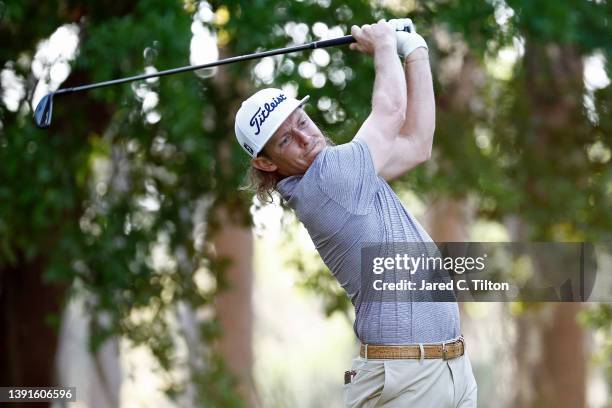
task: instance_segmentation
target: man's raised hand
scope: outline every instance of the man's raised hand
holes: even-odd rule
[[[361,27],[354,25],[351,29],[351,33],[357,42],[350,45],[350,48],[373,56],[377,50],[391,47],[394,50],[397,46],[397,40],[392,25],[382,19],[380,22],[371,25],[366,24]]]
[[[403,58],[407,57],[411,53],[416,49],[422,47],[426,49],[428,48],[426,43],[422,36],[417,33],[413,23],[410,18],[405,18],[401,19],[393,19],[388,22],[396,30],[397,50],[398,54]],[[410,28],[409,32],[403,30],[407,27]]]

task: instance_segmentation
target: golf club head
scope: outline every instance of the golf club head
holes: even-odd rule
[[[54,93],[50,93],[43,97],[39,102],[35,109],[34,116],[35,123],[38,128],[45,129],[50,126],[52,116],[53,100]]]

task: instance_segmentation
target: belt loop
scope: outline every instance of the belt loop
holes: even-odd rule
[[[425,352],[424,347],[422,343],[419,343],[420,356],[419,361],[420,364],[424,364],[423,363],[425,356]]]
[[[442,358],[443,360],[447,360],[447,353],[446,342],[443,342],[442,345]]]
[[[368,360],[368,345],[366,342],[365,347],[365,359]]]

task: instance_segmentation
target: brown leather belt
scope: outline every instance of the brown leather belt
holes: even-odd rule
[[[373,359],[440,359],[446,360],[455,358],[463,355],[465,351],[465,345],[462,337],[452,342],[441,344],[405,345],[367,345],[361,344],[360,355],[362,358]]]

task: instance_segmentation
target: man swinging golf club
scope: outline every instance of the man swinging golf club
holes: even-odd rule
[[[351,32],[356,41],[350,48],[374,57],[376,74],[373,91],[371,112],[351,142],[337,146],[329,146],[326,138],[301,107],[308,97],[297,100],[276,89],[263,89],[244,101],[236,116],[235,129],[238,142],[251,158],[250,178],[259,197],[264,198],[274,190],[279,192],[307,229],[321,257],[350,297],[355,307],[355,332],[362,344],[359,356],[345,376],[344,400],[346,407],[476,407],[477,387],[460,332],[458,306],[453,302],[370,302],[363,294],[360,275],[361,249],[365,243],[431,242],[431,238],[405,208],[387,183],[430,157],[435,123],[435,105],[426,42],[415,31],[409,18],[359,27],[353,26]],[[409,26],[410,32],[394,32]]]

